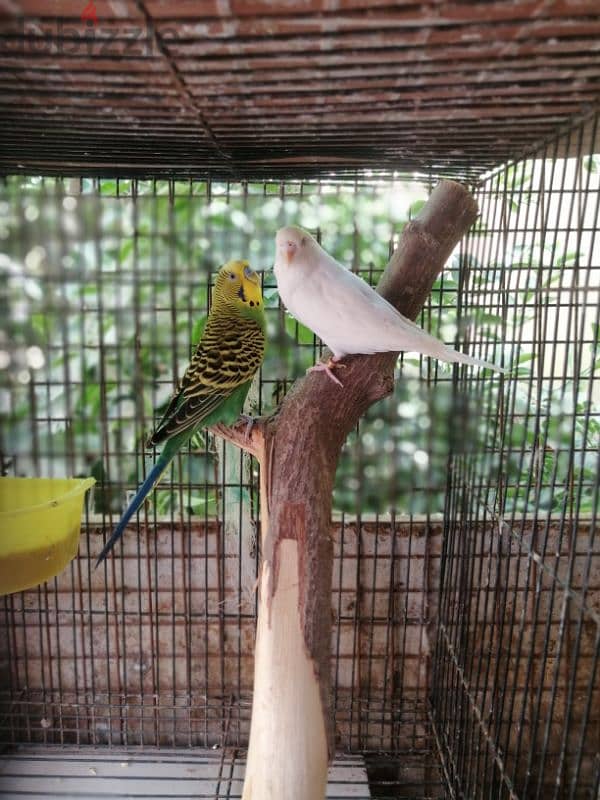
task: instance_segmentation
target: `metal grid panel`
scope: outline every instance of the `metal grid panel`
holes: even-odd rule
[[[600,26],[596,0],[552,3],[538,0],[418,4],[348,0],[275,3],[259,0],[222,3],[210,0],[201,3],[124,0],[117,7],[105,2],[24,0],[9,4],[0,25],[0,110],[3,117],[1,167],[4,171],[62,175],[210,176],[230,179],[353,174],[365,169],[473,178],[528,149],[598,103],[600,74],[596,49]]]
[[[159,527],[156,545],[143,546],[140,560],[134,535],[106,579],[102,571],[91,573],[87,547],[99,541],[98,531],[88,527],[78,560],[58,578],[40,588],[5,598],[2,624],[8,663],[4,664],[1,733],[3,741],[60,744],[154,745],[173,746],[246,745],[249,731],[253,665],[254,616],[251,574],[247,586],[240,585],[236,557],[218,550],[219,528],[216,524],[209,530]],[[426,588],[438,584],[441,526],[351,523],[332,528],[336,549],[332,611],[334,615],[332,673],[338,747],[351,751],[368,749],[407,751],[423,756],[432,748],[426,710],[430,648],[423,630],[436,619]]]
[[[596,797],[600,772],[598,727],[600,626],[598,611],[600,548],[596,532],[599,504],[600,358],[600,266],[598,160],[582,147],[582,131],[576,128],[568,136],[579,146],[578,158],[557,160],[558,140],[541,150],[536,159],[510,165],[485,181],[479,189],[481,223],[468,244],[474,267],[464,276],[466,296],[475,295],[481,308],[494,315],[503,307],[502,339],[513,347],[519,381],[477,386],[480,415],[474,434],[480,444],[475,452],[452,456],[450,465],[439,623],[433,678],[433,715],[452,796],[531,798]]]

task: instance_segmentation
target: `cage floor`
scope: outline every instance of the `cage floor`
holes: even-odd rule
[[[245,761],[232,750],[182,750],[132,749],[60,748],[53,746],[18,747],[10,753],[0,756],[0,798],[26,797],[32,800],[51,798],[84,798],[91,800],[107,798],[150,798],[157,800],[176,798],[180,800],[186,798],[220,800],[241,798]],[[364,761],[361,756],[338,756],[330,768],[326,800],[371,800]]]

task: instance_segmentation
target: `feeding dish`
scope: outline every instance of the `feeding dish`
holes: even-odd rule
[[[0,481],[0,594],[7,594],[28,588],[48,580],[58,574],[76,555],[78,548],[84,494],[95,482],[94,478],[78,479],[47,479],[2,477]]]

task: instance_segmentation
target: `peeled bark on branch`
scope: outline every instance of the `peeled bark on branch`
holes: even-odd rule
[[[338,458],[345,439],[369,406],[392,392],[397,352],[344,358],[345,368],[340,374],[344,387],[337,386],[322,373],[312,373],[295,383],[277,412],[255,426],[249,443],[238,429],[220,429],[220,433],[257,456],[261,466],[262,559],[259,576],[259,603],[252,721],[243,800],[318,800],[325,796],[328,759],[333,755],[334,737],[330,699],[331,588],[333,553],[330,535],[331,496]],[[377,288],[401,312],[412,319],[417,317],[452,250],[477,217],[477,204],[462,185],[445,180],[438,185],[416,219],[409,222]]]

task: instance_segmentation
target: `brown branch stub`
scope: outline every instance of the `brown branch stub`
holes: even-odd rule
[[[215,435],[219,436],[230,443],[251,454],[260,460],[264,449],[263,420],[259,418],[254,420],[251,430],[248,432],[248,424],[245,420],[241,420],[230,426],[219,423],[211,426],[207,429]]]

